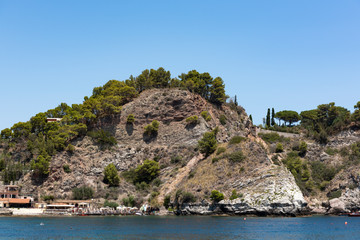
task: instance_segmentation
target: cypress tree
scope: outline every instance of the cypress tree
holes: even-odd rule
[[[275,124],[275,120],[274,119],[275,113],[274,108],[272,108],[271,121],[271,126],[274,126]]]
[[[238,106],[237,97],[235,94],[234,104],[237,106]]]
[[[269,107],[267,112],[266,119],[266,127],[270,127],[270,109]]]
[[[250,114],[249,118],[251,121],[252,122],[253,122],[252,115]]]

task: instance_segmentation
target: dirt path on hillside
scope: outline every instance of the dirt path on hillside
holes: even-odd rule
[[[197,164],[202,158],[203,160],[203,155],[201,154],[198,155],[193,157],[187,164],[187,165],[180,169],[178,174],[176,174],[175,178],[176,179],[168,181],[166,184],[165,183],[161,189],[160,194],[158,198],[159,202],[163,202],[164,198],[167,194],[169,194],[175,190],[177,186],[184,178],[188,176],[190,172]]]

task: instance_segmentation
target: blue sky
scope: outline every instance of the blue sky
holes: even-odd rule
[[[10,127],[16,122],[29,120],[31,116],[55,107],[62,102],[70,104],[82,102],[84,96],[91,95],[93,87],[102,85],[111,79],[124,80],[131,75],[139,75],[143,69],[163,67],[171,72],[173,77],[193,69],[222,77],[226,85],[227,94],[231,96],[237,95],[238,101],[253,117],[255,124],[260,124],[268,108],[274,107],[276,111],[285,110],[301,111],[315,108],[319,104],[333,102],[352,111],[355,103],[360,100],[360,1],[351,0],[297,1],[264,0],[244,1],[157,1],[79,1],[32,1],[0,0],[0,129]]]

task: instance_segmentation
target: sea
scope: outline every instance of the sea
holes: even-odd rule
[[[102,217],[80,216],[78,217],[0,217],[0,239],[210,239],[323,239],[360,239],[360,218],[352,218],[345,216],[323,216],[301,217],[292,218],[288,217],[241,217],[201,216],[112,216]]]

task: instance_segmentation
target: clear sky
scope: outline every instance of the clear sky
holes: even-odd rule
[[[81,103],[84,96],[90,96],[93,88],[102,85],[111,79],[124,80],[131,75],[139,75],[143,69],[163,67],[171,72],[173,77],[193,69],[222,77],[226,85],[227,94],[231,96],[237,95],[239,104],[245,108],[248,114],[252,114],[255,124],[261,124],[268,108],[274,107],[275,111],[284,110],[302,111],[315,108],[319,104],[333,102],[352,111],[355,104],[360,98],[360,0],[282,0],[226,1],[192,0],[96,1],[86,0],[36,1],[0,0],[0,130],[11,126],[16,122],[29,120],[31,116],[55,107],[62,102],[70,104]]]

